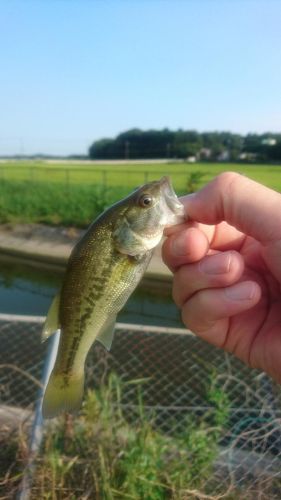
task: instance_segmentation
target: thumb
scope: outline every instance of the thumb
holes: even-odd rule
[[[183,197],[182,202],[184,203],[187,216],[196,221],[208,224],[215,224],[224,221],[246,234],[251,236],[265,245],[276,242],[281,239],[281,194],[243,176],[232,172],[225,172],[214,179],[194,195]]]

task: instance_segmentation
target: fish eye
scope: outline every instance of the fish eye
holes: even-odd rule
[[[150,195],[146,194],[142,194],[144,195],[141,195],[138,201],[139,205],[144,208],[146,208],[152,205],[153,199]]]

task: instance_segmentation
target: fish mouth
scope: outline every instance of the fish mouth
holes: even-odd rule
[[[160,185],[167,204],[168,206],[175,214],[176,215],[181,216],[184,220],[184,206],[179,200],[174,190],[169,177],[165,176],[160,179]]]

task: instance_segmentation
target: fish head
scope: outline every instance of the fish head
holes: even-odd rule
[[[184,222],[184,207],[177,197],[174,191],[171,183],[169,177],[165,176],[158,181],[153,181],[142,186],[124,200],[121,212],[114,233],[115,245],[120,252],[130,255],[135,255],[147,252],[155,247],[160,242],[165,227]]]

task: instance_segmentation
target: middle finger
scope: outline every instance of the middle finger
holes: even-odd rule
[[[195,293],[200,290],[210,288],[219,288],[231,285],[240,279],[244,270],[244,260],[238,252],[234,251],[228,251],[206,256],[198,262],[181,266],[175,273],[173,284],[173,297],[177,306],[180,307]]]

